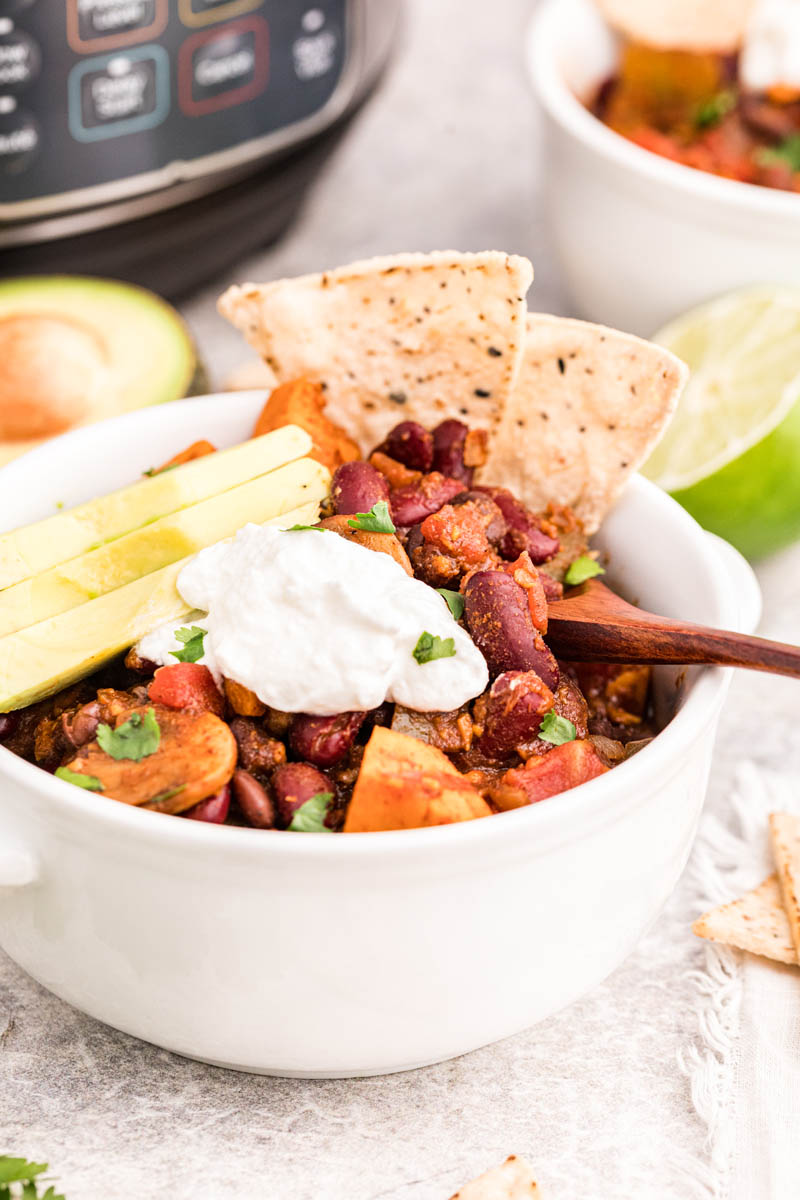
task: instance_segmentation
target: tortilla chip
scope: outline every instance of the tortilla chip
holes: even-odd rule
[[[532,1170],[525,1160],[512,1154],[504,1163],[480,1176],[455,1193],[449,1200],[530,1200],[537,1197],[541,1200],[542,1194],[534,1178]]]
[[[797,958],[800,962],[800,817],[784,813],[772,813],[769,817],[771,840],[783,904],[791,933]]]
[[[755,5],[755,0],[597,0],[598,7],[610,25],[633,41],[658,48],[727,53],[735,51],[742,43],[750,14]]]
[[[695,921],[692,927],[694,933],[703,938],[733,946],[783,963],[798,964],[798,957],[794,947],[788,919],[782,903],[777,874],[772,874],[757,887],[735,901],[711,910]]]
[[[411,418],[430,428],[445,417],[461,416],[469,425],[491,429],[498,423],[516,379],[521,359],[525,312],[525,295],[534,274],[528,260],[495,252],[472,254],[442,252],[429,255],[409,254],[368,260],[328,272],[259,285],[247,284],[230,288],[219,300],[219,309],[261,354],[279,383],[303,375],[324,385],[328,401],[325,413],[359,442],[364,453],[374,448],[398,421]]]
[[[480,472],[481,481],[508,487],[536,511],[551,502],[571,506],[589,533],[594,532],[633,472],[645,461],[674,411],[689,373],[685,365],[668,351],[637,337],[580,321],[539,314],[529,314],[524,356],[517,384],[500,426],[491,440],[488,461]]]

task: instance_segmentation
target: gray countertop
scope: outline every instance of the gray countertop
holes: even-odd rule
[[[293,1200],[445,1200],[457,1186],[515,1151],[535,1164],[549,1200],[595,1200],[600,1196],[687,1200],[704,1194],[695,1164],[704,1162],[704,1129],[694,1112],[677,1056],[696,1034],[689,971],[702,963],[702,950],[687,931],[697,903],[685,878],[667,909],[632,957],[602,986],[558,1016],[514,1038],[443,1065],[399,1076],[350,1081],[297,1081],[233,1074],[178,1058],[98,1024],[53,997],[0,955],[0,1151],[49,1161],[68,1200],[127,1200],[165,1196],[178,1200],[221,1200],[241,1196]],[[522,36],[532,7],[528,0],[412,0],[400,54],[384,85],[325,170],[292,231],[280,245],[240,265],[184,307],[218,384],[246,355],[239,338],[215,313],[214,298],[228,281],[299,273],[376,253],[431,248],[499,248],[531,256],[537,272],[531,299],[539,310],[569,312],[538,205],[537,121],[521,61]],[[796,690],[792,681],[736,678],[721,730],[709,804],[722,812],[741,745],[759,760],[800,767],[800,745],[794,737]],[[795,549],[765,565],[761,573],[766,595],[765,630],[790,639],[800,635],[796,603],[800,556]],[[757,741],[751,737],[752,712],[770,710]]]

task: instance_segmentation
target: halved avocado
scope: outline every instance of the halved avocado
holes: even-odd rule
[[[77,426],[202,391],[206,380],[191,337],[178,312],[155,294],[136,286],[111,280],[76,276],[36,276],[0,280],[0,465],[50,437]]]

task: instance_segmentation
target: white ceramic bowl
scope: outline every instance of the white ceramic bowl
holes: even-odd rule
[[[527,55],[530,78],[544,114],[545,149],[543,183],[550,224],[565,276],[581,315],[603,323],[651,336],[661,324],[693,305],[735,287],[756,282],[797,283],[800,278],[800,195],[725,179],[669,161],[631,143],[602,124],[580,103],[611,71],[616,60],[616,43],[590,0],[542,0],[529,30]]]
[[[353,835],[299,835],[206,825],[142,811],[83,792],[0,748],[0,944],[25,970],[60,997],[112,1026],[176,1052],[230,1067],[277,1074],[331,1077],[397,1071],[450,1057],[513,1033],[551,1014],[597,984],[624,959],[667,899],[685,864],[702,805],[717,722],[728,684],[728,672],[708,669],[684,685],[680,710],[651,746],[605,776],[529,808],[451,827]],[[264,394],[246,393],[183,401],[144,410],[65,435],[0,471],[0,511],[5,528],[50,514],[56,501],[71,504],[122,485],[200,435],[224,446],[248,437]],[[757,618],[758,596],[752,573],[737,553],[709,538],[674,501],[637,477],[606,522],[597,542],[613,554],[613,578],[633,597],[663,613],[734,628],[749,628]],[[661,679],[661,703],[674,699],[674,672]]]

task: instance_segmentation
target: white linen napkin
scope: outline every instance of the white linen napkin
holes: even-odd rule
[[[682,1065],[690,1081],[693,1104],[708,1128],[710,1169],[705,1180],[709,1200],[798,1200],[800,1196],[800,968],[781,965],[740,951],[708,943],[705,969],[691,973],[697,988],[698,1039],[682,1056]],[[733,823],[724,825],[713,813],[705,816],[690,870],[705,909],[735,899],[774,870],[770,849],[767,817],[770,811],[800,812],[800,792],[795,781],[746,762],[739,768],[731,801]]]

